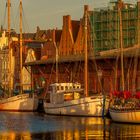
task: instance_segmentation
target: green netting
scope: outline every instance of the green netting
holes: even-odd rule
[[[90,19],[92,28],[92,33],[94,48],[94,50],[99,51],[111,49],[120,47],[119,46],[120,39],[119,36],[120,31],[119,22],[119,16],[118,11],[116,8],[112,9],[108,8],[104,10],[102,9],[94,10],[92,14],[90,14]],[[130,6],[132,5],[126,4],[126,5],[122,10],[122,19],[123,37],[123,43],[124,47],[132,46],[136,44],[137,44],[138,36],[138,6],[136,5]]]

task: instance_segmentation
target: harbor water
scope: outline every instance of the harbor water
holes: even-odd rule
[[[124,139],[140,139],[140,125],[138,124],[128,124],[116,123],[112,122],[112,120],[108,118],[92,117],[79,117],[57,116],[53,116],[37,113],[27,113],[23,112],[23,113],[4,112],[0,112],[0,140],[91,140],[98,139],[96,140],[102,139],[106,140],[111,139],[109,140],[115,139],[113,140],[119,139],[117,140]]]

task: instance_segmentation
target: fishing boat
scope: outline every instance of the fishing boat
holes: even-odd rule
[[[104,116],[108,112],[109,100],[110,99],[105,99],[103,95],[90,96],[84,97],[84,91],[81,87],[81,84],[79,83],[55,83],[50,85],[48,93],[49,95],[48,99],[45,100],[44,105],[45,112],[48,114],[63,115],[83,116]]]
[[[10,76],[8,76],[10,80],[9,81],[8,95],[7,95],[7,91],[5,90],[2,91],[4,95],[4,97],[1,97],[0,100],[0,111],[36,111],[38,106],[38,100],[37,96],[33,93],[29,93],[29,94],[23,92],[22,75],[22,68],[23,70],[22,61],[22,0],[20,0],[20,55],[19,53],[20,59],[20,76],[19,91],[17,95],[14,94],[14,90],[16,89],[12,89],[12,84],[13,84],[12,80],[13,76],[12,78],[11,74],[13,70],[12,71],[12,66],[10,65],[14,64],[10,61],[12,61],[12,49],[10,45],[10,12],[10,0],[7,0],[8,12],[8,46],[7,50],[8,50],[9,72]],[[6,94],[7,96],[5,96]]]
[[[82,116],[104,116],[107,114],[109,106],[109,98],[103,94],[102,93],[100,94],[89,96],[88,91],[88,81],[87,83],[88,75],[88,64],[87,45],[87,15],[88,15],[86,7],[85,6],[84,26],[85,24],[84,31],[84,39],[85,45],[84,43],[85,49],[85,56],[84,75],[84,89],[82,89],[82,87],[80,83],[59,83],[57,78],[56,83],[50,85],[48,91],[46,99],[44,101],[44,109],[47,114],[62,115]],[[56,57],[56,64],[58,60],[58,57]],[[56,52],[58,52],[57,49]],[[55,55],[58,56],[58,54]],[[58,67],[57,65],[56,68]]]
[[[121,77],[122,91],[116,91],[113,93],[115,98],[112,104],[109,109],[109,112],[111,117],[113,121],[127,123],[140,123],[140,94],[138,92],[137,94],[135,89],[132,95],[132,91],[125,91],[124,75],[124,71],[123,60],[124,62],[123,53],[122,30],[122,21],[121,8],[122,2],[123,1],[119,0],[118,9],[119,14],[120,28],[120,44],[121,62]],[[133,72],[135,72],[134,74],[136,77],[136,71]],[[134,63],[134,67],[135,69],[135,64],[138,64],[136,63]],[[134,59],[135,62],[136,62],[137,59]],[[139,43],[138,44],[139,46]]]

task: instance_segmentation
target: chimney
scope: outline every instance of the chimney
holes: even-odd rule
[[[65,27],[70,28],[71,22],[71,16],[69,15],[65,15],[67,16],[63,16],[63,27]]]
[[[84,5],[84,12],[88,12],[89,10],[89,6],[88,5]]]

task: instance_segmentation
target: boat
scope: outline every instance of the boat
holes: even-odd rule
[[[0,111],[20,111],[20,112],[24,111],[29,112],[36,111],[38,106],[38,100],[36,96],[28,94],[20,94],[22,95],[18,95],[2,99],[0,99]]]
[[[1,97],[0,100],[0,111],[36,111],[38,106],[38,100],[37,96],[33,93],[25,93],[23,92],[22,75],[22,68],[23,70],[22,61],[22,0],[20,0],[20,63],[20,82],[18,87],[16,86],[19,90],[19,91],[17,95],[14,93],[15,89],[12,89],[12,76],[7,76],[10,77],[9,84],[9,86],[8,91],[6,90],[2,90],[4,97]],[[8,46],[7,51],[8,49],[9,63],[9,70],[12,71],[13,71],[11,65],[12,57],[12,49],[10,45],[10,23],[9,19],[11,18],[8,18]],[[10,17],[10,0],[7,0],[8,12],[8,17]],[[8,93],[8,95],[7,96],[7,91]]]
[[[109,98],[108,98],[105,100],[104,96],[100,95],[84,97],[84,91],[81,87],[81,84],[79,83],[54,83],[49,86],[48,97],[45,101],[44,103],[44,107],[45,111],[47,114],[62,115],[82,116],[103,116],[107,114],[108,110],[109,102]],[[105,102],[106,100],[106,104]]]
[[[133,96],[128,93],[126,98],[121,96],[121,98],[116,97],[115,101],[114,102],[109,109],[110,117],[111,115],[112,120],[116,122],[129,123],[140,123],[140,100],[139,95],[140,95],[138,92],[136,96]],[[127,92],[124,92],[125,96]],[[122,94],[121,92],[120,94]]]
[[[129,123],[140,123],[140,93],[137,93],[135,89],[132,95],[132,91],[126,91],[125,89],[124,76],[123,55],[123,51],[122,34],[122,24],[121,9],[122,1],[120,0],[118,6],[119,4],[118,9],[120,21],[120,39],[121,43],[120,44],[121,62],[121,76],[122,82],[121,80],[122,87],[122,91],[114,91],[113,95],[115,99],[114,100],[112,104],[109,109],[110,117],[111,115],[112,120],[116,122]],[[136,60],[135,58],[134,62]],[[136,77],[136,72],[135,75]],[[134,67],[135,69],[135,66]]]
[[[57,75],[58,70],[56,70],[56,79],[56,83],[51,84],[48,89],[48,91],[46,95],[46,99],[44,101],[44,107],[45,113],[49,114],[58,115],[63,115],[82,116],[104,116],[107,114],[109,106],[109,98],[105,95],[101,93],[100,95],[100,93],[96,95],[89,96],[88,89],[87,79],[88,71],[88,63],[87,56],[88,58],[87,51],[87,10],[85,6],[85,14],[84,18],[85,22],[84,35],[85,35],[84,39],[85,45],[85,61],[84,80],[84,89],[82,89],[82,87],[80,83],[73,83],[75,82],[67,83],[69,82],[59,83],[58,80]],[[56,69],[58,68],[57,61],[58,63],[58,55],[56,52]],[[58,52],[57,50],[57,46],[55,51]]]
[[[122,109],[118,108],[119,109],[113,108],[109,109],[110,114],[113,121],[117,122],[128,123],[140,123],[140,108],[138,109],[136,109],[132,108],[132,110],[129,106],[129,108],[120,108]]]

